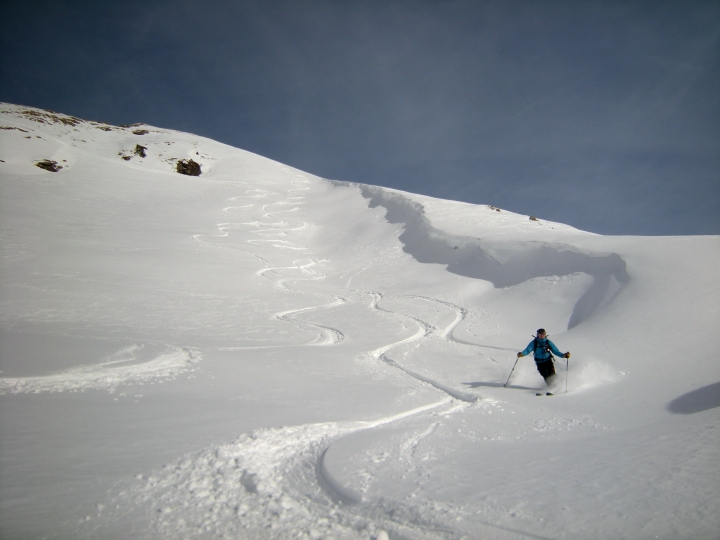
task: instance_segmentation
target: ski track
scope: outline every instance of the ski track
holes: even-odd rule
[[[269,202],[262,205],[263,220],[257,219],[245,222],[221,223],[217,225],[220,235],[211,235],[212,238],[227,238],[233,229],[249,230],[254,235],[267,237],[247,240],[247,244],[270,247],[290,251],[307,251],[309,247],[296,244],[287,238],[289,232],[301,231],[311,225],[301,218],[295,226],[285,219],[278,219],[277,214],[299,212],[304,195],[289,196],[289,193],[306,191],[310,188],[306,186],[288,189],[288,194],[283,200]],[[319,262],[311,258],[295,260],[291,266],[274,266],[264,257],[252,251],[248,251],[265,266],[256,272],[256,276],[267,279],[280,289],[290,292],[317,296],[321,293],[310,293],[289,287],[288,282],[316,281],[325,280],[327,276],[311,269]],[[334,295],[322,295],[333,298],[329,303],[278,312],[273,315],[274,319],[294,324],[301,328],[320,331],[317,337],[304,345],[313,346],[321,346],[336,345],[346,338],[340,330],[328,326],[301,320],[296,315],[327,309],[345,304],[347,299]],[[266,198],[278,193],[267,190],[253,189],[248,191],[247,198]],[[224,207],[225,213],[245,209],[255,206],[254,201],[248,204]],[[303,273],[304,277],[282,277],[282,270],[292,271],[297,270]],[[202,239],[208,235],[196,234],[191,237],[195,240],[206,242]],[[294,185],[307,184],[307,182],[292,181]],[[291,207],[282,209],[271,209],[272,206]],[[244,196],[236,196],[228,200],[238,200]],[[275,280],[267,274],[274,274],[279,277]],[[247,347],[247,349],[267,348],[269,347]],[[239,350],[245,347],[237,347],[231,349]],[[214,242],[209,244],[220,248]]]
[[[92,534],[108,524],[122,527],[127,518],[142,513],[151,526],[144,537],[228,538],[250,531],[252,538],[377,538],[386,529],[399,536],[410,533],[416,538],[455,539],[461,535],[438,523],[447,522],[446,515],[458,512],[450,506],[436,503],[422,508],[388,500],[362,501],[357,495],[339,485],[325,468],[324,457],[332,442],[348,434],[377,427],[447,406],[442,415],[453,414],[478,401],[479,396],[461,392],[406,368],[387,356],[388,351],[410,342],[420,343],[434,333],[444,340],[470,346],[485,347],[455,339],[452,332],[466,317],[467,309],[439,299],[414,295],[396,296],[435,303],[455,312],[454,321],[439,330],[418,317],[381,308],[378,304],[385,296],[377,291],[357,291],[350,288],[352,279],[369,267],[350,269],[345,289],[371,297],[370,308],[387,314],[402,324],[409,319],[418,329],[410,336],[367,352],[367,356],[445,393],[443,400],[373,422],[327,423],[259,430],[241,436],[235,442],[186,455],[119,492],[108,507],[98,504],[98,520],[82,519],[81,528]],[[0,393],[83,391],[91,388],[115,391],[120,385],[170,378],[187,370],[201,358],[198,351],[168,345],[166,352],[147,362],[135,363],[135,345],[115,354],[120,357],[94,365],[77,367],[54,375],[20,378],[0,378]],[[311,224],[301,219],[294,225],[277,215],[299,212],[304,196],[288,194],[308,190],[307,181],[292,181],[306,186],[288,189],[286,199],[263,204],[264,220],[218,223],[218,235],[196,234],[190,238],[216,248],[233,249],[205,239],[227,239],[233,230],[242,229],[262,238],[249,239],[246,244],[299,252],[308,251],[309,247],[292,243],[287,234],[307,228]],[[290,292],[317,295],[289,287],[289,282],[326,280],[327,276],[312,269],[319,262],[311,258],[295,260],[291,266],[273,266],[257,253],[249,252],[264,264],[255,274]],[[305,345],[325,346],[338,344],[346,337],[339,329],[300,320],[299,315],[344,305],[349,299],[326,293],[332,300],[327,303],[274,313],[273,318],[320,332],[317,338]],[[117,161],[72,147],[32,125],[33,129],[74,152],[117,165]],[[277,194],[271,190],[254,189],[228,200],[267,198]],[[414,447],[437,427],[437,422],[402,448],[411,458]],[[256,202],[223,207],[226,215],[254,207]],[[169,175],[176,173],[121,162],[127,168]],[[304,277],[282,277],[282,270],[301,271]]]
[[[202,358],[199,352],[190,348],[167,345],[165,352],[148,361],[139,361],[137,354],[144,345],[134,345],[123,349],[114,354],[109,360],[97,364],[80,366],[54,374],[42,376],[14,378],[0,378],[0,394],[59,392],[69,391],[73,392],[98,389],[114,392],[123,384],[140,384],[171,379],[182,373],[189,371]]]
[[[458,390],[408,368],[388,356],[392,350],[412,343],[417,349],[428,339],[438,339],[452,344],[514,352],[514,349],[470,342],[454,337],[454,332],[467,317],[468,309],[444,300],[418,295],[392,295],[351,288],[353,279],[373,265],[357,267],[335,274],[345,280],[341,295],[302,290],[302,282],[325,281],[329,276],[317,270],[319,264],[327,261],[313,259],[309,247],[292,241],[292,235],[313,225],[299,217],[309,180],[293,180],[283,199],[270,202],[261,201],[281,194],[267,189],[253,189],[227,200],[238,203],[222,208],[229,221],[216,224],[217,234],[194,234],[190,238],[214,249],[238,250],[222,242],[241,230],[254,236],[244,242],[262,266],[254,275],[274,284],[281,292],[323,298],[322,303],[274,313],[272,318],[318,334],[304,346],[336,346],[347,338],[340,329],[303,320],[303,316],[339,307],[351,302],[370,299],[369,309],[400,323],[411,335],[363,353],[378,368],[395,370],[443,394],[442,400],[373,421],[333,422],[255,430],[228,444],[216,445],[183,456],[145,476],[139,475],[129,481],[105,504],[97,504],[97,514],[80,520],[78,529],[89,537],[103,537],[104,526],[121,532],[136,524],[132,536],[139,538],[240,538],[368,539],[387,538],[383,531],[389,531],[392,538],[445,539],[468,538],[450,525],[469,510],[460,506],[416,499],[411,503],[386,499],[364,500],[357,486],[344,486],[333,477],[324,460],[332,444],[345,436],[413,418],[425,421],[428,427],[412,434],[399,447],[400,458],[412,465],[418,445],[441,425],[441,418],[475,407],[490,407],[495,402]],[[0,379],[0,394],[70,392],[98,389],[114,392],[123,385],[165,381],[192,369],[202,358],[199,350],[166,344],[165,351],[148,360],[138,353],[146,345],[138,344],[126,347],[104,361],[45,376]],[[455,313],[452,321],[438,327],[415,314],[411,306],[398,312],[381,306],[382,301],[394,297],[431,303]],[[175,172],[145,167],[92,153],[47,134],[33,122],[17,122],[7,118],[6,122],[30,129],[75,153],[131,169],[175,177]],[[268,248],[299,256],[288,265],[274,265],[269,261]],[[618,376],[601,364],[588,366],[613,383]],[[479,520],[481,524],[527,537],[542,537]],[[264,216],[248,221],[232,221],[258,208]],[[541,420],[534,430],[556,429]],[[231,347],[240,350],[277,347]],[[585,379],[598,379],[595,371]]]
[[[476,394],[471,394],[454,389],[435,380],[408,369],[389,357],[386,353],[392,349],[404,344],[415,342],[421,342],[439,329],[417,317],[407,314],[402,314],[379,307],[379,302],[384,297],[381,293],[374,291],[365,292],[373,297],[370,307],[382,312],[409,319],[417,325],[418,329],[415,334],[405,339],[386,345],[368,353],[371,358],[382,361],[392,367],[399,370],[420,382],[429,385],[455,399],[470,403],[476,402],[481,397]],[[387,298],[409,298],[436,303],[455,312],[455,319],[438,332],[438,337],[449,342],[457,342],[452,335],[454,328],[463,321],[467,314],[467,309],[439,299],[415,295],[399,295]]]
[[[447,397],[439,401],[388,417],[366,422],[333,422],[259,430],[243,435],[233,442],[186,455],[145,477],[140,477],[106,505],[100,505],[95,526],[88,520],[81,526],[90,533],[103,533],[103,526],[120,526],[129,520],[149,523],[140,538],[242,538],[265,539],[305,538],[374,539],[384,530],[401,537],[410,533],[413,538],[458,539],[462,536],[443,524],[449,516],[459,515],[462,510],[432,502],[420,507],[389,500],[364,501],[350,490],[340,486],[325,468],[324,457],[331,443],[344,436],[452,406],[453,400]],[[410,458],[417,443],[434,430],[437,422],[404,445],[403,450]]]
[[[262,257],[255,255],[265,264],[265,268],[258,270],[257,275],[269,280],[280,288],[294,292],[300,292],[288,287],[287,282],[292,281],[304,281],[325,280],[327,276],[312,270],[311,267],[316,265],[317,261],[312,259],[304,265],[301,261],[294,261],[293,266],[283,267],[273,267]],[[274,318],[283,321],[294,323],[301,327],[318,329],[325,333],[325,338],[318,336],[315,341],[308,343],[308,345],[334,345],[344,340],[345,336],[340,330],[324,325],[302,321],[292,316],[303,313],[336,307],[347,303],[347,299],[339,296],[327,295],[334,299],[329,303],[279,312],[274,314]],[[282,278],[274,280],[266,275],[266,273],[275,273],[279,275],[281,270],[300,270],[308,276],[304,278]]]
[[[164,353],[148,361],[138,361],[136,354],[145,345],[132,345],[117,352],[108,360],[95,364],[79,366],[53,374],[31,377],[0,377],[0,394],[36,393],[69,391],[74,392],[95,389],[114,391],[123,384],[140,384],[170,379],[191,369],[193,365],[202,358],[198,351],[188,347],[166,344]],[[49,141],[53,141],[70,151],[94,159],[137,170],[166,175],[173,175],[178,173],[134,165],[83,150],[77,145],[69,144],[44,130],[34,121],[19,121],[10,117],[3,117],[3,121],[39,133]]]
[[[434,303],[456,314],[451,322],[439,329],[415,315],[388,310],[379,305],[385,295],[376,291],[362,291],[351,288],[352,279],[370,266],[345,270],[345,295],[307,292],[298,288],[304,281],[325,281],[329,277],[315,269],[321,261],[308,256],[284,265],[273,265],[266,256],[252,250],[248,251],[263,265],[254,273],[282,291],[328,298],[328,302],[274,313],[274,319],[319,333],[307,346],[335,346],[346,338],[340,329],[301,320],[303,315],[345,305],[349,297],[370,298],[369,308],[395,320],[406,328],[417,327],[413,334],[364,353],[371,362],[378,362],[444,394],[440,401],[378,420],[362,422],[335,422],[258,430],[227,445],[215,446],[182,457],[117,494],[110,505],[99,505],[97,525],[127,522],[131,514],[149,524],[147,538],[184,536],[190,538],[228,537],[277,538],[376,538],[385,529],[398,536],[409,534],[416,538],[452,539],[461,537],[451,529],[439,524],[447,522],[447,515],[459,511],[448,505],[412,506],[390,500],[363,501],[357,494],[336,482],[326,467],[324,459],[331,444],[343,436],[442,409],[442,415],[453,414],[478,401],[479,396],[459,391],[405,368],[386,355],[392,349],[408,343],[420,344],[432,335],[449,342],[455,341],[452,332],[468,313],[465,308],[434,298],[408,295],[395,297]],[[245,221],[219,223],[217,235],[192,235],[193,239],[217,248],[232,249],[221,244],[235,230],[244,230],[262,238],[249,239],[245,244],[287,251],[309,251],[309,247],[293,243],[290,233],[310,227],[309,221],[285,219],[299,210],[303,196],[294,196],[262,205],[263,218]],[[240,204],[224,207],[225,214],[243,213],[257,206],[251,199],[262,199],[279,194],[265,190],[252,190],[245,196],[232,197]],[[436,422],[423,437],[432,432]]]

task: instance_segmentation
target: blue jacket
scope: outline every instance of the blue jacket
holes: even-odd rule
[[[542,363],[550,360],[552,356],[551,353],[546,350],[547,346],[556,356],[564,356],[564,353],[560,352],[552,341],[548,339],[541,339],[537,338],[530,342],[526,348],[521,354],[524,356],[528,355],[532,350],[534,357],[536,363]],[[535,346],[537,342],[538,347]]]

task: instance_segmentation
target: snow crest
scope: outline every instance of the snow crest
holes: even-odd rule
[[[403,250],[421,263],[446,265],[449,273],[492,282],[495,287],[510,287],[537,277],[550,276],[564,276],[579,273],[585,273],[594,277],[593,284],[576,303],[567,328],[572,328],[591,317],[594,312],[610,303],[629,280],[625,260],[616,253],[595,253],[582,250],[568,244],[544,241],[485,241],[481,238],[455,235],[436,228],[427,217],[423,205],[410,199],[401,192],[376,186],[346,182],[334,181],[335,185],[357,188],[369,202],[371,209],[382,205],[386,210],[386,219],[390,223],[403,225],[404,231],[398,238],[404,245]]]

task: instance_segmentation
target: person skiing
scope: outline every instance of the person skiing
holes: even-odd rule
[[[546,331],[541,328],[537,330],[537,335],[534,340],[529,343],[525,350],[517,354],[518,358],[528,355],[532,350],[537,369],[543,377],[549,388],[556,373],[553,360],[553,353],[564,358],[570,358],[570,352],[562,353],[558,350],[554,343],[547,338]]]

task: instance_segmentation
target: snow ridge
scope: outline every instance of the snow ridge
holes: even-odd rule
[[[581,272],[593,276],[593,283],[589,290],[578,300],[570,320],[569,329],[589,318],[597,310],[607,305],[629,280],[625,261],[616,253],[603,254],[585,251],[571,245],[542,241],[485,241],[480,238],[453,235],[434,227],[426,215],[422,204],[410,199],[401,192],[376,186],[333,180],[334,185],[357,188],[365,198],[369,199],[371,209],[380,206],[385,207],[387,222],[403,224],[404,231],[398,238],[405,244],[403,249],[421,263],[445,264],[449,272],[463,276],[492,282],[495,287],[510,287],[537,277],[552,276],[565,276]]]

